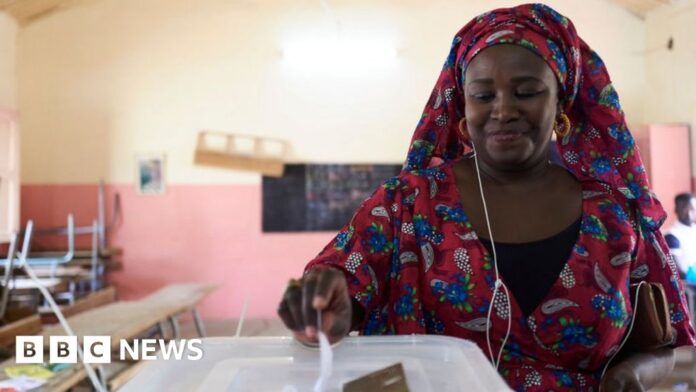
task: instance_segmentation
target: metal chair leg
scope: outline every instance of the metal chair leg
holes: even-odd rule
[[[92,228],[92,238],[91,261],[91,269],[90,273],[91,283],[91,292],[97,292],[98,288],[97,280],[99,255],[98,248],[99,227],[97,221],[93,221]],[[100,193],[101,196],[101,190]]]
[[[181,337],[177,316],[170,316],[169,319],[171,325],[173,330],[173,338],[176,339],[180,339]]]
[[[198,332],[199,337],[205,337],[206,335],[204,327],[204,325],[196,308],[195,307],[192,309],[192,313],[197,332]]]
[[[99,381],[104,390],[108,390],[107,385],[107,377],[105,369],[103,365],[98,365],[96,368]]]
[[[68,296],[68,302],[71,306],[75,303],[76,293],[76,286],[75,281],[71,279],[68,284],[68,291],[69,289]]]
[[[162,339],[164,339],[166,338],[165,329],[166,329],[165,324],[162,320],[158,324],[158,330],[160,335]]]

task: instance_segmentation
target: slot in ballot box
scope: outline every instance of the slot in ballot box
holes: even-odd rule
[[[165,360],[161,358],[146,364],[120,391],[124,392],[141,391],[267,391],[290,392],[312,391],[320,372],[320,358],[318,348],[307,347],[288,337],[259,337],[239,338],[202,338],[203,357],[199,360]],[[480,349],[471,341],[450,337],[423,335],[348,337],[333,346],[333,369],[329,379],[327,391],[341,391],[344,384],[357,378],[397,363],[402,363],[409,390],[415,392],[472,391],[506,391],[510,390]]]

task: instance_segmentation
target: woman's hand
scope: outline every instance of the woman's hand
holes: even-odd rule
[[[634,366],[629,362],[624,361],[609,369],[607,371],[601,381],[600,388],[600,392],[641,392],[646,390],[640,382],[639,375]]]
[[[278,309],[278,314],[288,328],[292,330],[296,339],[304,343],[317,343],[317,311],[321,310],[322,319],[321,326],[329,341],[333,343],[343,338],[350,331],[353,320],[352,302],[348,290],[345,276],[342,271],[332,268],[318,268],[309,271],[301,280],[291,280],[284,294]]]

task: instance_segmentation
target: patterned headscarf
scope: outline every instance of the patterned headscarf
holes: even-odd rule
[[[556,143],[565,166],[579,179],[595,179],[607,184],[611,189],[618,190],[632,200],[643,231],[653,231],[659,228],[666,216],[664,209],[649,189],[648,179],[633,137],[627,127],[617,94],[612,85],[605,66],[600,58],[577,34],[571,21],[548,6],[541,4],[526,4],[511,8],[502,8],[482,14],[471,21],[458,32],[454,39],[449,55],[413,136],[404,170],[409,171],[430,167],[462,156],[471,142],[462,139],[458,131],[458,123],[464,115],[464,72],[471,61],[480,51],[493,45],[508,44],[523,46],[540,56],[552,70],[560,85],[563,109],[571,122],[571,132]]]

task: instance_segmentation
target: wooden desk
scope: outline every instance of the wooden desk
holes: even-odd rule
[[[112,348],[118,349],[121,339],[132,339],[141,335],[159,324],[184,312],[193,310],[198,302],[219,286],[214,284],[173,284],[165,287],[145,298],[137,301],[121,301],[83,312],[68,318],[68,322],[80,342],[85,335],[94,336],[112,336]],[[48,347],[49,341],[48,337],[52,335],[66,335],[60,324],[43,329],[44,345]]]
[[[54,250],[52,251],[40,251],[30,252],[29,257],[60,257],[66,254],[68,250]],[[121,248],[108,248],[100,251],[99,250],[98,257],[104,258],[108,258],[124,254]],[[92,252],[91,248],[86,250],[74,250],[74,258],[76,259],[85,258],[90,259],[92,256]]]
[[[114,286],[108,286],[77,300],[73,305],[61,305],[60,308],[65,318],[70,317],[82,312],[110,304],[116,302],[116,292]],[[48,305],[39,308],[39,312],[43,324],[54,324],[58,322],[57,318]],[[34,334],[40,332],[40,331],[33,333]]]
[[[140,336],[149,330],[159,325],[164,321],[175,319],[180,314],[187,311],[195,311],[195,306],[207,295],[220,286],[216,284],[198,283],[169,285],[138,301],[125,301],[117,302],[82,312],[66,319],[81,343],[85,335],[96,335],[111,336],[112,350],[118,350],[121,339],[129,340]],[[87,376],[84,368],[80,363],[56,373],[39,391],[66,391],[81,381]],[[59,324],[45,328],[40,334],[44,339],[44,346],[48,348],[50,335],[65,335],[63,328]],[[3,368],[16,365],[14,357],[0,364],[0,379],[8,379]],[[194,312],[194,318],[198,319],[198,315]]]

